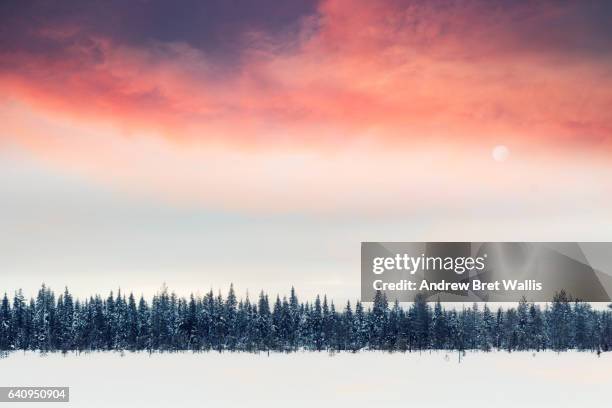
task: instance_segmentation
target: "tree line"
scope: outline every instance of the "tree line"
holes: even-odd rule
[[[367,308],[359,301],[353,307],[349,301],[339,312],[333,302],[319,296],[312,302],[300,302],[292,287],[289,297],[278,297],[271,303],[267,294],[261,292],[257,300],[238,300],[232,286],[225,297],[210,292],[203,296],[178,297],[164,287],[148,303],[142,295],[138,300],[130,293],[127,297],[119,291],[104,298],[97,295],[83,301],[74,298],[66,288],[58,297],[43,284],[36,297],[27,301],[19,289],[11,300],[5,293],[0,305],[0,348],[3,352],[19,350],[58,351],[123,350],[140,351],[212,350],[223,351],[295,351],[299,350],[332,351],[384,350],[392,351],[441,350],[508,350],[585,350],[599,353],[612,350],[612,310],[594,310],[590,304],[574,300],[564,292],[557,294],[552,302],[542,306],[522,300],[517,306],[493,311],[485,303],[481,310],[477,304],[463,309],[444,309],[440,303],[429,304],[422,295],[405,308],[396,302],[391,305],[380,291]]]

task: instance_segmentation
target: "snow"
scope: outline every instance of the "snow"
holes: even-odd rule
[[[24,353],[18,352],[0,360],[0,386],[70,386],[70,403],[57,403],[52,406],[89,407],[170,407],[174,406],[263,407],[382,407],[400,403],[404,406],[474,406],[479,403],[493,404],[497,407],[547,407],[606,406],[610,400],[610,375],[612,371],[612,353],[597,354],[574,352],[561,353],[501,352],[469,352],[459,361],[457,352],[390,353],[381,352],[342,353],[331,355],[326,353],[304,352],[290,354],[206,353],[168,353],[162,354],[99,352],[76,355]]]

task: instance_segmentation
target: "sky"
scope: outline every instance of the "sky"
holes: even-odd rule
[[[59,290],[66,285],[82,296],[118,288],[151,295],[164,283],[182,294],[224,290],[233,282],[239,293],[286,293],[293,284],[305,298],[324,292],[337,300],[358,297],[360,241],[505,241],[612,241],[612,115],[612,5],[607,1],[483,1],[437,0],[426,2],[397,0],[245,1],[185,1],[180,7],[165,1],[6,1],[0,6],[0,271],[4,291],[22,288],[31,295],[43,281]]]

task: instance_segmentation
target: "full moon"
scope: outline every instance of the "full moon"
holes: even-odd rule
[[[507,160],[510,154],[510,150],[504,145],[496,145],[492,150],[492,157],[495,161],[499,162],[503,162]]]

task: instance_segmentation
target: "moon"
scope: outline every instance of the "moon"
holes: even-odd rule
[[[503,145],[496,145],[492,150],[491,154],[493,159],[497,162],[502,162],[506,161],[509,157],[510,155],[510,151],[507,146]]]

